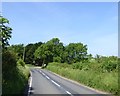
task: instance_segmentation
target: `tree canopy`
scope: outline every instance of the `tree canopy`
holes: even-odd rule
[[[8,47],[8,50],[14,52],[17,56],[18,58],[22,58],[23,57],[24,45],[22,44],[15,44],[17,45],[12,45]]]
[[[56,62],[65,62],[70,63],[79,62],[83,62],[87,57],[87,45],[83,45],[82,43],[70,43],[69,45],[65,46],[64,47],[62,42],[59,42],[61,41],[57,38],[54,38],[50,40],[43,44],[39,47],[38,48],[35,52],[34,54],[35,58],[43,60],[42,61],[42,63],[46,63],[55,61]]]
[[[2,43],[1,41],[0,43],[4,49],[6,47],[9,45],[8,41],[11,37],[11,32],[12,34],[11,30],[12,32],[12,28],[7,26],[8,23],[9,25],[9,20],[8,20],[2,16],[0,16],[0,36],[2,40],[1,39]]]
[[[42,42],[40,42],[33,44],[31,43],[25,46],[25,62],[28,64],[33,64],[35,61],[34,53],[36,49],[40,46],[41,46]]]

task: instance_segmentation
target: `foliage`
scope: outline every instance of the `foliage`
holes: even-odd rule
[[[13,52],[17,55],[18,59],[21,58],[23,58],[24,46],[23,44],[19,44],[15,45],[12,45],[8,47],[8,51],[9,50]]]
[[[50,61],[52,57],[52,53],[53,52],[49,51],[49,47],[45,44],[43,44],[39,47],[38,47],[37,51],[36,49],[34,56],[35,54],[35,57],[41,59],[43,61],[42,64],[47,63],[48,59]]]
[[[9,23],[9,22],[5,17],[4,19],[1,15],[0,17],[0,35],[2,38],[2,43],[1,41],[3,49],[1,55],[2,53],[2,95],[15,94],[21,94],[24,90],[24,88],[27,83],[28,79],[29,69],[24,66],[24,67],[19,65],[19,67],[17,64],[18,56],[14,50],[10,51],[12,50],[8,50],[9,41],[8,43],[8,41],[11,37],[11,33],[12,29],[4,24]],[[21,61],[18,62],[22,64],[20,65],[23,65],[23,62]],[[16,51],[16,48],[15,49]]]
[[[12,79],[4,79],[3,77],[2,88],[2,95],[7,95],[10,94],[8,95],[13,94],[17,94],[22,95],[24,92],[25,87],[28,81],[29,71],[30,71],[28,67],[24,66],[26,67],[18,66],[14,69],[10,71],[12,72],[10,73],[7,72],[9,77]]]
[[[82,70],[84,65],[81,63],[75,63],[73,64],[72,65],[73,69],[78,69]]]
[[[112,56],[105,58],[104,56],[104,59],[106,60],[102,61],[101,67],[105,70],[109,72],[117,69],[118,67],[118,61],[117,57],[113,56]]]
[[[87,53],[87,45],[83,45],[82,43],[70,43],[69,45],[65,46],[64,47],[62,42],[59,42],[61,41],[57,38],[54,38],[50,40],[43,44],[39,47],[38,48],[35,52],[34,55],[36,59],[38,59],[42,60],[43,64],[45,61],[45,63],[54,62],[52,61],[56,62],[60,62],[64,63],[65,62],[71,64],[69,63],[80,62],[85,62],[87,59],[88,58]]]
[[[7,51],[3,51],[2,54],[2,69],[3,79],[6,80],[11,79],[9,78],[13,79],[9,76],[13,74],[11,73],[12,71],[13,70],[16,68],[17,64],[16,65],[17,60],[17,56],[13,53],[9,51],[5,50]]]
[[[53,62],[57,62],[61,63],[61,57],[56,56],[58,57],[53,57]]]
[[[24,63],[23,59],[19,59],[17,62],[18,65],[21,66],[25,67],[25,61]]]
[[[25,62],[28,64],[35,64],[36,59],[35,59],[34,55],[33,55],[36,49],[40,46],[41,46],[42,42],[38,42],[38,43],[31,44],[33,43],[31,43],[25,46]]]
[[[117,95],[118,93],[118,75],[117,71],[114,71],[118,69],[116,69],[112,70],[111,72],[107,71],[102,71],[100,70],[105,70],[104,68],[100,67],[102,63],[99,64],[95,63],[82,63],[82,62],[70,64],[61,63],[53,62],[54,63],[49,63],[47,67],[47,69],[52,71],[65,77],[78,81],[78,82],[94,88],[111,93]]]
[[[82,43],[71,43],[67,46],[66,47],[66,57],[67,63],[81,62],[84,62],[85,59],[86,61],[87,57],[87,45],[83,45]]]
[[[63,49],[63,45],[58,38],[54,38],[49,41],[43,44],[39,47],[38,48],[35,52],[34,55],[36,59],[38,59],[42,60],[42,64],[46,63],[47,64],[49,62],[53,62],[53,57],[54,59],[59,56],[60,58],[60,54],[61,54]]]
[[[8,46],[9,45],[8,41],[11,37],[11,32],[12,34],[11,30],[12,32],[12,28],[9,27],[5,24],[9,24],[9,20],[8,20],[2,16],[0,16],[0,37],[2,37],[2,43],[0,40],[0,45],[1,43],[3,48],[4,48]]]
[[[18,62],[17,59],[17,57],[15,53],[11,52],[12,51],[5,50],[4,52],[3,50],[2,57],[3,57],[2,60],[2,91],[3,95],[6,94],[21,94],[24,88],[27,83],[28,78],[29,74],[29,69],[25,67],[25,65],[23,64],[25,64],[22,60],[21,58]]]

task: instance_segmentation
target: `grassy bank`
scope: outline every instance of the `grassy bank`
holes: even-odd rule
[[[25,89],[25,87],[28,81],[29,71],[29,67],[25,65],[26,66],[22,66],[18,64],[16,68],[12,69],[11,72],[10,71],[7,75],[6,73],[7,76],[7,79],[3,80],[2,87],[2,92],[3,96],[5,94],[23,94]]]
[[[88,64],[84,65],[84,68],[82,65],[78,68],[75,67],[77,66],[73,66],[76,64],[72,64],[70,65],[63,63],[65,64],[60,64],[53,62],[55,63],[52,63],[48,64],[47,69],[52,71],[58,74],[68,78],[71,79],[72,79],[79,82],[80,83],[84,84],[93,88],[98,89],[102,91],[104,91],[114,94],[116,94],[117,96],[118,92],[118,75],[116,70],[109,72],[105,72],[101,70],[103,69],[99,68],[100,66],[96,64],[92,64],[90,65]],[[79,62],[78,65],[80,65]]]

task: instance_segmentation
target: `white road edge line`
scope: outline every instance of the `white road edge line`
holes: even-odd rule
[[[67,92],[66,90],[67,94],[73,95],[68,91]]]
[[[32,75],[30,78],[30,86],[28,87],[32,87]]]
[[[51,79],[47,76],[46,77],[47,79]]]
[[[31,91],[32,83],[32,72],[30,70],[30,76],[31,74],[29,84],[28,95],[29,96]]]
[[[61,86],[55,82],[56,81],[51,80],[53,83],[59,87]]]

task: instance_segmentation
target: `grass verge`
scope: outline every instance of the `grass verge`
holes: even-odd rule
[[[97,70],[87,70],[73,69],[72,67],[68,67],[69,66],[68,65],[64,65],[64,67],[62,66],[58,66],[60,65],[56,63],[57,64],[53,63],[50,63],[46,68],[49,70],[54,72],[60,75],[70,79],[74,80],[78,82],[86,85],[93,88],[101,90],[101,91],[105,91],[116,95],[118,94],[118,73],[116,72],[100,72]],[[65,66],[66,66],[67,66],[66,68]]]
[[[4,81],[3,79],[2,90],[3,90],[2,93],[3,95],[12,94],[20,94],[18,95],[23,94],[24,94],[24,90],[26,85],[28,81],[29,73],[29,67],[25,65],[24,67],[19,65],[16,65],[18,66],[14,69],[12,69],[10,74],[12,74],[10,77],[8,74],[9,79],[6,80],[8,81]]]

